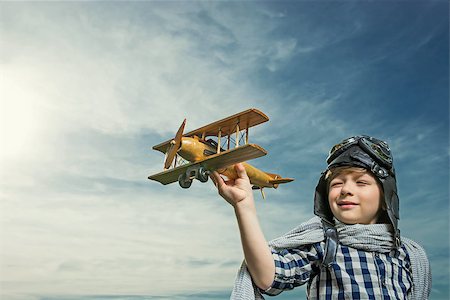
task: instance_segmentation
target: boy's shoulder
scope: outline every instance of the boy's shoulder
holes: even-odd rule
[[[428,299],[429,295],[431,291],[431,271],[429,261],[424,248],[418,243],[408,238],[402,237],[401,240],[403,245],[406,249],[410,258],[412,269],[412,275],[414,282],[414,286],[413,291],[417,299]]]
[[[404,237],[401,238],[401,243],[406,249],[409,255],[412,255],[417,256],[420,258],[422,257],[428,260],[425,249],[417,242],[411,239]]]

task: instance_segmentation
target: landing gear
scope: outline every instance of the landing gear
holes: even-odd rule
[[[203,167],[199,167],[197,171],[196,177],[200,182],[204,183],[208,181],[210,172],[208,171]]]
[[[186,189],[190,187],[194,178],[198,180],[203,183],[207,182],[208,181],[210,172],[205,168],[202,166],[198,167],[195,167],[189,168],[186,172],[179,175],[178,180],[179,184],[181,187]]]
[[[182,188],[186,189],[190,187],[192,183],[192,179],[190,179],[187,175],[187,173],[181,173],[178,179],[179,184]]]

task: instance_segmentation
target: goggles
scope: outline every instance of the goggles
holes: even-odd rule
[[[392,171],[393,164],[393,160],[391,152],[389,147],[387,143],[381,140],[364,135],[347,138],[340,143],[333,146],[331,150],[327,159],[327,163],[329,164],[337,157],[352,146],[357,145],[361,147],[365,152],[382,165]]]

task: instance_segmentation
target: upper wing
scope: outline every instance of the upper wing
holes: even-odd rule
[[[148,177],[149,179],[154,180],[166,185],[177,181],[180,174],[186,172],[188,168],[192,167],[201,166],[205,167],[207,170],[212,171],[219,169],[241,162],[251,159],[266,155],[268,153],[263,148],[255,144],[248,144],[216,154],[209,156],[204,160],[193,163],[189,163],[185,165],[179,166],[173,169],[167,170]]]
[[[193,136],[195,135],[201,137],[213,136],[217,136],[220,129],[222,137],[236,132],[237,126],[239,126],[239,130],[244,130],[268,121],[269,119],[266,115],[257,109],[252,108],[223,119],[204,126],[192,131],[185,134],[182,136]],[[160,151],[164,153],[166,152],[171,140],[169,140],[164,142],[153,147],[154,150]]]
[[[191,136],[195,135],[202,136],[205,132],[205,136],[217,136],[220,129],[222,136],[228,135],[234,133],[236,130],[236,125],[238,125],[240,130],[244,130],[253,126],[258,125],[265,122],[269,120],[267,116],[259,110],[252,108],[223,119],[204,126],[190,132],[185,135],[187,136]]]

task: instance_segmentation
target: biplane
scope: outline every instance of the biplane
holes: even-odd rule
[[[164,185],[176,182],[183,188],[189,188],[195,178],[201,182],[207,182],[211,171],[216,171],[230,179],[238,178],[233,165],[242,161],[254,189],[277,188],[281,184],[293,181],[293,178],[284,178],[279,175],[265,172],[245,162],[245,161],[266,155],[267,151],[258,145],[249,143],[249,129],[270,119],[259,110],[252,108],[204,126],[184,134],[186,119],[181,124],[174,138],[154,146],[153,149],[165,153],[164,168],[162,172],[149,176],[150,180],[158,181]]]

